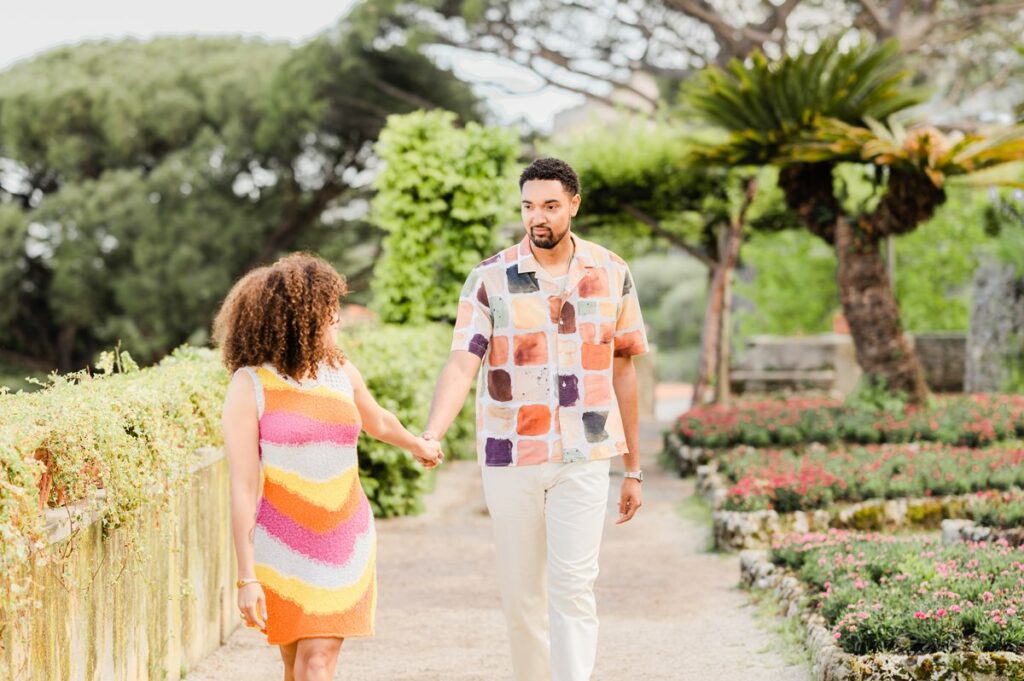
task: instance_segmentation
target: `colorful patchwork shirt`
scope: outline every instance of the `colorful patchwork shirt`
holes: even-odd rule
[[[628,357],[646,352],[648,345],[636,291],[628,268],[619,255],[572,235],[576,250],[563,288],[534,258],[527,239],[482,262],[471,272],[461,293],[452,349],[471,352],[483,360],[477,385],[477,451],[481,465],[508,466],[611,458],[627,451],[622,422],[612,384],[613,357]]]

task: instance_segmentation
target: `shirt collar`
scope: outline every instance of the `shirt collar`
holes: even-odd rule
[[[590,269],[596,266],[593,256],[590,243],[570,232],[569,236],[575,244],[575,252],[570,271],[578,266],[586,269]],[[518,245],[517,268],[520,273],[536,272],[542,268],[534,255],[530,246],[529,236],[525,236]]]

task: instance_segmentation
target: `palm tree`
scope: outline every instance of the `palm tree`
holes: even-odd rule
[[[808,229],[836,248],[837,280],[843,312],[850,325],[859,364],[869,376],[882,379],[891,390],[905,393],[914,402],[922,402],[928,394],[920,364],[903,332],[899,310],[880,247],[887,237],[912,231],[931,216],[945,200],[946,179],[970,180],[972,174],[1024,158],[1024,127],[1010,128],[990,138],[978,135],[948,137],[930,126],[905,131],[893,116],[925,100],[926,92],[906,85],[910,73],[903,69],[896,42],[873,45],[860,44],[843,53],[836,38],[825,41],[817,51],[771,61],[758,52],[745,63],[733,60],[726,69],[712,68],[701,73],[686,100],[697,114],[728,133],[726,141],[697,152],[707,160],[731,164],[772,164],[780,167],[779,182],[788,203]],[[874,209],[851,215],[843,209],[834,187],[834,172],[838,163],[872,163],[885,192]],[[981,174],[977,180],[1002,181],[998,175]]]

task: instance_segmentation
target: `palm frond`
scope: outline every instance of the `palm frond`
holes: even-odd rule
[[[844,52],[840,50],[838,36],[824,41],[815,52],[806,52],[772,61],[757,51],[746,61],[733,60],[724,69],[713,67],[700,72],[684,95],[684,104],[702,119],[729,132],[730,137],[724,148],[698,150],[702,158],[744,163],[767,163],[779,158],[783,148],[802,138],[821,120],[834,119],[850,125],[864,126],[868,118],[883,120],[895,113],[924,101],[927,95],[923,90],[905,87],[909,74],[903,67],[897,42],[891,41],[875,45],[859,44]],[[816,157],[827,152],[827,145],[813,150],[807,146],[803,151]]]

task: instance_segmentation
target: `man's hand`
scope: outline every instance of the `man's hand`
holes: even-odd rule
[[[619,505],[619,518],[616,523],[617,525],[625,523],[632,519],[635,514],[642,505],[642,494],[640,481],[632,478],[625,478],[622,482]]]
[[[436,441],[422,437],[416,439],[416,446],[410,451],[417,460],[426,468],[432,468],[443,462],[444,456],[440,443]]]

